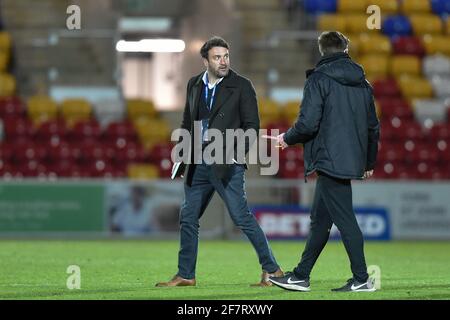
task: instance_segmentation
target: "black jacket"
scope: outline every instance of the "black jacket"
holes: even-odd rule
[[[256,93],[250,80],[243,77],[230,69],[228,74],[219,85],[221,86],[217,93],[209,119],[209,128],[217,129],[221,131],[225,143],[226,129],[253,129],[258,133],[260,124],[257,104]],[[191,135],[191,163],[194,163],[194,153],[198,154],[202,150],[193,150],[194,126],[194,122],[198,114],[199,102],[203,91],[202,73],[190,79],[187,86],[187,91],[186,100],[181,127],[190,131]],[[230,168],[233,164],[213,164],[213,169],[219,179],[226,179],[230,173]],[[185,173],[185,182],[190,186],[195,165],[187,165]],[[228,146],[224,143],[224,154],[227,158],[231,158],[235,157],[234,146]],[[247,154],[252,143],[246,140],[245,149],[245,154]],[[228,159],[223,159],[224,163]]]
[[[289,145],[304,143],[305,177],[315,171],[321,171],[333,177],[347,179],[361,179],[365,171],[374,169],[377,154],[379,134],[379,123],[377,118],[371,86],[365,78],[364,70],[361,66],[352,61],[347,53],[336,53],[322,57],[314,69],[307,72],[307,79],[304,90],[304,96],[299,116],[294,126],[287,131],[284,137],[285,142]]]

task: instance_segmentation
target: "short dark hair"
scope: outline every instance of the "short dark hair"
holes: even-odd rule
[[[200,50],[200,53],[203,58],[208,59],[208,53],[211,48],[216,47],[222,47],[228,49],[229,49],[229,45],[223,38],[216,36],[214,36],[204,43]]]
[[[325,31],[321,33],[318,39],[319,49],[323,55],[339,52],[344,52],[348,47],[349,43],[349,39],[344,35],[340,32],[336,31]]]

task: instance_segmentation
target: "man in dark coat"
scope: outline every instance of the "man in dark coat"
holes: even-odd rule
[[[205,158],[195,162],[194,156],[203,155],[211,142],[207,132],[214,129],[225,137],[226,130],[252,130],[256,133],[259,129],[259,117],[255,91],[250,81],[230,69],[229,58],[229,46],[223,38],[213,37],[204,44],[200,51],[206,70],[188,81],[186,102],[181,127],[190,132],[191,157],[185,170],[185,197],[180,214],[180,249],[178,259],[178,272],[170,281],[157,283],[157,287],[172,286],[192,286],[196,284],[195,273],[197,257],[199,220],[216,190],[225,203],[233,221],[245,234],[252,244],[257,254],[263,271],[261,280],[256,286],[272,286],[268,279],[269,275],[280,276],[284,275],[273,255],[265,235],[254,216],[249,210],[244,185],[244,174],[247,167],[244,161],[237,161],[237,152],[234,139],[225,142],[222,149],[224,157],[211,164]],[[251,145],[246,139],[243,147],[247,153]],[[197,132],[196,127],[202,127],[201,132]],[[199,145],[198,151],[194,145]]]
[[[307,72],[307,76],[301,110],[298,119],[292,128],[277,137],[282,148],[299,143],[304,144],[305,177],[315,171],[318,175],[316,189],[311,211],[311,222],[310,231],[300,263],[293,271],[282,277],[268,278],[271,282],[287,290],[310,291],[309,279],[312,268],[328,240],[331,227],[334,223],[340,232],[349,258],[353,275],[344,286],[332,291],[375,291],[374,287],[368,276],[363,247],[363,236],[356,219],[353,209],[352,198],[351,179],[364,179],[372,176],[376,160],[379,135],[379,124],[376,114],[372,89],[365,77],[363,68],[351,60],[348,54],[348,39],[339,32],[325,32],[320,35],[318,42],[322,57],[314,69]]]

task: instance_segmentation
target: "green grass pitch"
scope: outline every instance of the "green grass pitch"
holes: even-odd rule
[[[155,288],[155,282],[165,281],[175,274],[177,265],[178,241],[129,240],[125,241],[110,240],[100,241],[44,241],[40,240],[26,241],[0,240],[0,299],[183,299],[187,300],[200,299],[298,300],[317,299],[450,299],[450,242],[365,242],[367,265],[378,265],[381,269],[381,290],[374,293],[332,293],[330,289],[344,284],[351,275],[345,250],[341,242],[329,242],[319,258],[311,276],[311,292],[307,293],[286,291],[276,287],[262,288],[253,288],[248,285],[259,280],[260,270],[256,255],[248,241],[200,241],[197,269],[197,286],[184,288]],[[277,259],[284,270],[291,270],[297,263],[305,242],[291,241],[271,241],[272,248]],[[68,290],[65,284],[70,275],[66,273],[68,265],[78,265],[81,270],[81,290]]]

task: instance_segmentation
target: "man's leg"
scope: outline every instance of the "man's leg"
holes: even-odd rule
[[[225,186],[222,181],[214,177],[212,179],[215,188],[225,203],[232,219],[236,226],[242,230],[251,242],[258,256],[262,268],[269,273],[272,273],[280,269],[273,255],[265,235],[255,218],[248,208],[247,199],[245,191],[245,180],[244,176],[245,168],[241,165],[235,164],[233,167],[230,179]]]
[[[349,258],[354,279],[361,283],[366,283],[368,276],[363,247],[364,243],[363,236],[358,224],[353,210],[351,180],[338,179],[326,176],[323,176],[323,183],[322,194],[329,213],[333,222],[337,227],[341,234],[342,239]]]
[[[298,265],[294,270],[295,276],[300,279],[309,279],[311,271],[315,263],[326,244],[329,238],[330,230],[332,226],[332,222],[326,206],[322,196],[323,180],[323,176],[318,176],[311,212],[311,221],[310,230],[300,263]]]
[[[177,275],[185,279],[191,279],[195,278],[195,271],[197,258],[198,242],[198,237],[199,219],[205,210],[211,199],[214,193],[214,188],[210,182],[208,174],[209,171],[205,164],[196,165],[191,186],[184,184],[185,198],[181,207],[180,214],[180,247],[178,261],[178,271]]]

